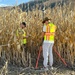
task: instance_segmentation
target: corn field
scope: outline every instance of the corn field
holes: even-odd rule
[[[22,66],[27,66],[26,64],[28,63],[29,66],[32,66],[32,59],[33,57],[36,61],[36,59],[40,45],[41,41],[41,36],[43,24],[42,23],[43,18],[43,14],[42,10],[38,10],[37,7],[35,10],[26,12],[22,12],[22,10],[18,8],[14,8],[16,9],[8,10],[3,10],[2,8],[0,15],[0,60],[8,60],[8,63],[16,64],[16,65],[20,66],[24,65]],[[56,48],[56,49],[60,54],[66,61],[68,63],[72,65],[72,67],[75,63],[75,32],[74,34],[75,30],[75,7],[70,7],[72,6],[71,3],[69,5],[63,4],[65,5],[61,6],[60,5],[55,7],[51,9],[52,8],[47,8],[44,13],[44,17],[48,17],[52,19],[52,21],[57,27],[55,38],[55,44],[54,44]],[[25,21],[27,25],[26,32],[27,30],[27,35],[29,35],[29,37],[27,39],[27,47],[26,49],[27,53],[26,53],[22,50],[21,50],[19,42],[20,38],[18,41],[16,38],[16,30],[19,28],[20,24],[22,21]],[[55,60],[54,61],[60,62],[60,60],[56,54],[54,52],[54,56]]]

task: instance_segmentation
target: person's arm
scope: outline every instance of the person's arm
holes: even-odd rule
[[[46,27],[44,25],[43,30],[41,34],[42,35],[41,40],[40,46],[42,46],[44,40],[45,30],[46,32]]]
[[[26,38],[31,37],[31,35],[26,34],[24,37],[23,35],[23,39],[28,39]]]
[[[27,33],[25,28],[23,31],[23,37],[22,35],[23,39],[27,39],[28,38]]]
[[[45,32],[42,32],[42,38],[44,38]]]
[[[26,39],[27,37],[28,36],[23,36],[23,39]]]
[[[42,32],[41,35],[40,46],[42,46],[44,39],[44,32]]]

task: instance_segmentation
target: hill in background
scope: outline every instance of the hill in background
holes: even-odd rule
[[[62,5],[63,7],[64,3],[68,4],[70,2],[74,3],[74,0],[33,0],[35,1],[31,1],[27,3],[20,4],[19,7],[23,10],[21,11],[26,11],[36,9],[36,7],[40,10],[41,10],[45,7],[46,10],[48,7],[52,8],[56,6],[54,5]]]
[[[35,1],[31,1],[27,3],[23,3],[17,6],[18,7],[21,9],[23,10],[21,11],[26,11],[27,13],[28,10],[33,11],[31,10],[36,9],[36,6],[39,10],[43,10],[44,6],[46,10],[48,8],[50,8],[48,7],[52,8],[56,6],[57,5],[62,5],[63,7],[64,3],[68,4],[69,2],[73,3],[73,6],[75,2],[73,1],[75,0],[33,0]],[[6,7],[0,7],[0,12],[3,8],[4,9],[8,10],[15,9],[15,5],[14,7],[8,6]]]
[[[31,1],[28,3],[24,3],[19,5],[20,8],[24,11],[26,11],[36,9],[36,7],[41,10],[44,8],[45,5],[45,8],[51,7],[52,8],[57,4],[61,3],[62,5],[65,1],[66,3],[66,0],[33,0],[35,1]]]

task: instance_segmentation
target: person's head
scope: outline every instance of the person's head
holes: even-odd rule
[[[20,25],[20,26],[22,29],[26,27],[26,23],[24,22],[23,21]]]
[[[48,23],[48,19],[49,21],[48,17],[45,17],[42,23],[47,25]]]

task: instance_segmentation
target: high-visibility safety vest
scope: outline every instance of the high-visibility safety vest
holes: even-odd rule
[[[26,38],[22,38],[25,37],[26,37],[26,31],[25,33],[24,29],[18,29],[16,33],[17,37],[19,37],[21,39],[20,42],[22,44],[26,44],[27,43]]]
[[[48,23],[50,24],[46,25],[46,31],[44,36],[44,40],[49,41],[54,41],[54,38],[56,27],[53,23]]]

